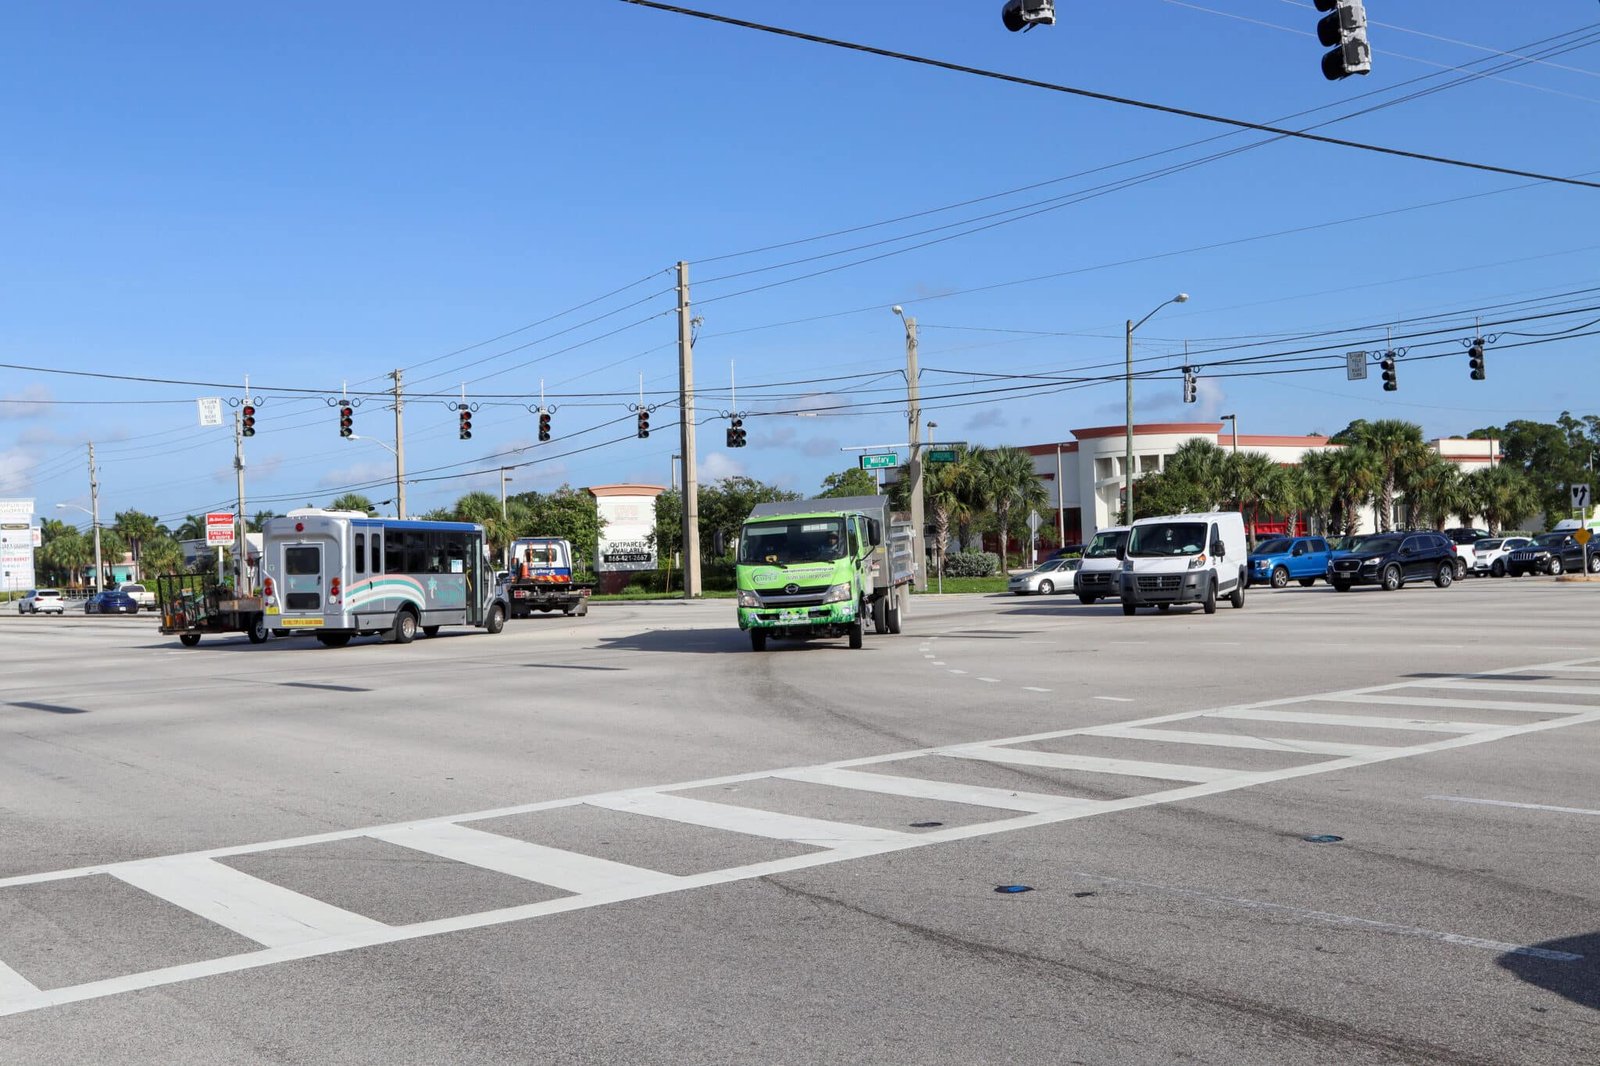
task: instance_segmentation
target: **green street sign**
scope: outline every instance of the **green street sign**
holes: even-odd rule
[[[928,450],[925,456],[925,461],[931,464],[945,464],[957,462],[959,452],[955,449],[935,448]]]
[[[877,453],[875,454],[863,454],[859,460],[860,468],[869,470],[880,469],[891,469],[899,465],[897,453]]]

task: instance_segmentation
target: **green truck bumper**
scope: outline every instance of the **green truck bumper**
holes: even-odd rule
[[[855,603],[842,602],[825,605],[793,608],[762,607],[758,608],[738,608],[740,630],[762,629],[771,630],[791,630],[848,626],[856,621],[858,613]]]

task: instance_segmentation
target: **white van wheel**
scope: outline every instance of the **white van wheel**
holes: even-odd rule
[[[1217,588],[1215,578],[1208,580],[1205,596],[1202,601],[1202,605],[1204,613],[1209,615],[1215,613],[1217,608]]]
[[[1234,590],[1229,599],[1231,607],[1238,609],[1244,607],[1246,580],[1245,571],[1241,571]]]

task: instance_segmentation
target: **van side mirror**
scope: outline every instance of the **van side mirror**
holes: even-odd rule
[[[870,545],[875,548],[881,546],[883,542],[882,535],[882,525],[879,520],[868,518],[867,525],[868,540]]]
[[[1225,543],[1220,539],[1212,541],[1211,550],[1212,555],[1218,558],[1226,558]]]
[[[719,556],[725,553],[726,539],[725,531],[719,528],[713,532],[713,544],[714,552]]]

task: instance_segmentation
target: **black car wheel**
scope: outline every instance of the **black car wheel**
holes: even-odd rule
[[[1312,587],[1317,579],[1313,578],[1305,578],[1299,579],[1299,584],[1303,587]]]
[[[1458,576],[1456,572],[1457,567],[1447,563],[1443,563],[1439,567],[1434,580],[1438,588],[1448,588]]]
[[[1455,580],[1460,580],[1465,578],[1466,574],[1466,565],[1463,559],[1457,558],[1453,568],[1453,576]]]
[[[1490,576],[1497,578],[1502,578],[1506,576],[1506,570],[1502,559],[1495,559],[1490,567]]]
[[[1346,580],[1336,579],[1331,579],[1330,583],[1336,592],[1349,592],[1352,586],[1350,582]]]
[[[1403,583],[1401,568],[1397,565],[1391,564],[1382,571],[1381,586],[1384,591],[1395,591],[1402,587]]]
[[[1288,585],[1290,578],[1287,568],[1283,566],[1278,566],[1272,571],[1270,579],[1271,587],[1275,589],[1280,589],[1284,588]]]

